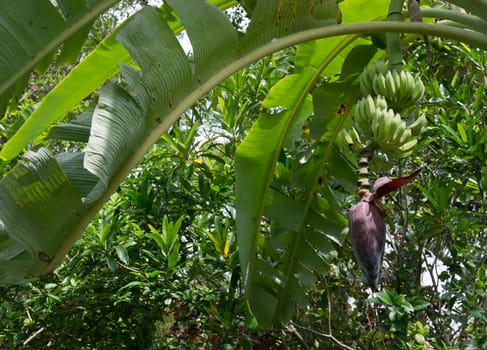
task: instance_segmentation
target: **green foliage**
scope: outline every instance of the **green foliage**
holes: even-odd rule
[[[182,215],[175,223],[169,222],[167,216],[164,216],[161,231],[157,230],[156,228],[151,225],[149,225],[151,232],[150,237],[156,242],[164,256],[167,260],[167,267],[169,271],[175,269],[177,261],[179,257],[180,247],[178,232],[180,228],[182,221],[184,218]],[[125,257],[126,255],[124,252],[123,254]]]
[[[43,148],[31,150],[30,156],[45,162],[22,162],[1,181],[2,204],[13,201],[1,211],[16,210],[9,220],[1,219],[2,248],[12,243],[6,230],[18,226],[38,270],[25,277],[41,274],[53,256],[60,261],[78,235],[46,242],[34,233],[52,226],[61,233],[75,222],[83,233],[56,272],[19,286],[0,287],[0,348],[142,348],[146,349],[215,348],[311,348],[315,349],[362,348],[418,349],[481,348],[486,342],[485,245],[486,165],[484,51],[443,39],[431,39],[431,63],[425,63],[426,51],[414,35],[403,35],[406,68],[423,76],[427,97],[410,111],[426,113],[429,125],[415,152],[406,159],[389,164],[393,176],[424,164],[422,179],[386,201],[391,210],[382,291],[370,298],[362,289],[346,232],[344,215],[354,200],[356,159],[339,137],[341,129],[351,126],[350,108],[360,96],[358,75],[370,60],[384,55],[374,38],[357,34],[311,41],[266,57],[251,66],[242,57],[258,59],[289,33],[336,21],[334,2],[327,2],[310,17],[305,0],[292,12],[290,7],[282,8],[282,18],[271,24],[264,22],[277,13],[279,1],[247,1],[242,4],[253,16],[245,36],[235,31],[221,11],[200,0],[188,7],[184,2],[170,1],[158,11],[147,8],[112,33],[90,57],[108,55],[107,68],[98,75],[90,71],[101,62],[88,57],[66,81],[80,84],[80,92],[52,113],[57,119],[119,69],[114,63],[122,60],[121,76],[104,85],[92,108],[78,106],[79,117],[51,129],[45,142],[56,155],[51,157]],[[9,140],[31,113],[29,106],[47,91],[31,87],[16,115],[2,118],[1,136]],[[386,15],[383,1],[369,2],[364,11],[356,11],[357,2],[342,1],[343,21],[369,20]],[[174,37],[184,23],[195,51],[187,58]],[[58,101],[73,88],[61,82],[42,103]],[[48,85],[57,80],[55,69],[34,77]],[[27,183],[14,187],[9,180],[27,168]],[[70,202],[82,203],[79,211],[90,210],[80,221],[68,219],[79,208]],[[2,249],[2,259],[18,256],[20,249]],[[211,1],[222,8],[235,4],[231,1]],[[68,218],[60,223],[50,215],[55,212]],[[2,173],[12,168],[14,163],[0,163]],[[3,265],[5,274],[18,272]],[[155,146],[135,165],[153,142]],[[129,51],[114,40],[117,35]],[[198,104],[192,104],[215,86]],[[214,22],[209,32],[201,29]],[[132,166],[132,172],[120,183]]]

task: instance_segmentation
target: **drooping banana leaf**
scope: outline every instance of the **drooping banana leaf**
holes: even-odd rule
[[[340,104],[349,104],[357,98],[358,86],[344,85],[336,93],[336,99],[327,99],[321,102],[336,107],[323,114],[316,113],[312,118],[326,119],[320,143],[310,160],[294,169],[300,182],[294,185],[306,191],[295,199],[271,189],[275,167],[288,135],[293,132],[293,123],[299,119],[300,111],[311,85],[320,75],[320,70],[306,68],[299,75],[286,77],[273,88],[263,106],[273,107],[280,100],[280,106],[286,110],[276,115],[262,114],[237,150],[236,171],[236,201],[239,248],[248,304],[260,327],[267,328],[287,322],[297,306],[307,305],[306,290],[312,287],[319,274],[326,272],[327,260],[335,251],[334,245],[343,242],[343,230],[346,226],[346,219],[336,210],[337,204],[326,182],[319,184],[322,176],[332,176],[333,172],[327,172],[327,163],[333,168],[334,142],[338,132],[342,127],[349,110],[344,115],[338,114]],[[270,241],[272,248],[258,247],[262,217],[266,217],[271,223]],[[350,167],[345,174],[338,174],[337,180],[348,179],[347,174],[354,176],[354,169]]]
[[[62,44],[64,44],[60,58],[60,63],[70,62],[77,56],[86,37],[93,21],[102,13],[120,0],[100,0],[87,2],[80,0],[57,0],[55,6],[50,0],[19,0],[17,1],[3,1],[0,6],[0,35],[2,39],[0,43],[0,97],[7,99],[11,94],[11,89],[21,78],[26,76],[38,65],[45,67],[52,60],[49,56]],[[0,114],[4,114],[2,109]]]
[[[21,162],[0,181],[0,282],[5,283],[23,281],[33,279],[50,272],[48,268],[49,264],[56,256],[64,244],[72,242],[73,229],[85,211],[80,194],[76,191],[57,161],[46,148],[40,148],[26,153],[25,160]]]

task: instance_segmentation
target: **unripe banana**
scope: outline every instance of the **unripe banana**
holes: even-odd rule
[[[396,117],[391,109],[387,110],[383,110],[382,115],[383,123],[381,127],[381,132],[379,133],[380,137],[377,141],[377,143],[382,151],[385,151],[392,146],[391,142],[395,141],[391,138],[391,134],[390,132],[395,122]],[[400,117],[398,114],[397,118],[400,122]]]
[[[416,103],[424,94],[424,86],[420,78],[414,78],[410,72],[404,71],[399,72],[395,71],[388,71],[385,73],[381,73],[374,76],[372,84],[373,92],[378,95],[382,95],[386,98],[388,106],[397,111],[405,108]]]
[[[371,122],[371,125],[373,134],[373,138],[374,142],[380,146],[380,144],[384,138],[384,136],[382,133],[382,128],[384,124],[384,110],[380,109],[377,109],[375,113]]]
[[[407,74],[407,72],[403,70],[400,74],[401,74],[401,79],[405,81],[405,88],[404,96],[409,96],[413,94],[414,90],[414,84],[415,82],[413,77],[412,74]]]
[[[351,127],[349,130],[343,129],[338,133],[337,138],[337,143],[342,147],[346,147],[350,152],[350,150],[354,153],[359,153],[363,150],[363,146],[361,141],[359,135],[354,127]]]
[[[395,80],[397,84],[400,88],[398,92],[397,100],[399,105],[403,105],[407,103],[413,91],[414,82],[412,78],[412,75],[408,74],[404,70],[400,72],[394,71],[393,73],[396,78]]]
[[[379,150],[384,153],[390,158],[402,158],[411,154],[413,149],[417,142],[417,136],[425,124],[426,120],[423,115],[408,126],[401,118],[401,116],[389,108],[385,97],[381,96],[372,97],[370,94],[356,102],[354,114],[355,119],[354,122],[355,127],[348,132],[344,132],[341,136],[349,146],[353,147],[358,145],[364,146],[360,139],[367,140],[372,149]],[[375,86],[390,90],[395,89],[396,81],[401,77],[400,73],[387,72],[386,74],[379,77],[373,82]],[[404,75],[401,81],[410,82],[409,78]],[[357,134],[352,137],[352,133]],[[387,86],[385,86],[387,80]]]
[[[415,81],[414,88],[412,96],[413,103],[419,101],[424,94],[425,90],[424,84],[422,83],[421,79],[417,78]]]
[[[365,67],[361,75],[360,84],[360,88],[364,95],[370,95],[373,91],[373,81],[375,76],[379,74],[383,74],[387,72],[387,66],[383,60],[378,60]]]
[[[388,105],[386,100],[382,95],[381,97],[380,95],[375,97],[374,101],[376,108],[379,108],[387,110],[388,109]]]
[[[393,154],[395,158],[402,158],[407,157],[411,155],[417,143],[417,140],[418,139],[414,138],[409,141],[398,148]]]
[[[405,142],[399,146],[397,147],[391,148],[389,151],[385,152],[390,158],[403,158],[408,156],[411,155],[413,150],[417,143],[417,138],[413,136]]]
[[[366,67],[362,73],[361,75],[360,82],[360,88],[362,92],[365,96],[373,92],[372,84],[373,80],[373,76],[369,74]]]
[[[427,125],[428,122],[424,114],[421,114],[418,118],[408,125],[408,128],[410,128],[414,136],[418,136],[421,135],[421,134]]]
[[[396,141],[399,145],[402,135],[406,132],[407,128],[405,122],[401,120],[401,122],[395,132],[393,136],[392,134],[392,139]]]
[[[372,98],[369,94],[368,96],[361,99],[355,104],[354,116],[355,118],[355,126],[360,135],[363,135],[364,139],[369,139],[372,137],[371,122],[372,115],[373,111],[373,102]],[[371,103],[372,107],[368,104]]]
[[[353,126],[350,131],[350,135],[354,141],[355,142],[359,143],[360,145],[362,142],[359,135],[357,131]]]
[[[349,145],[353,144],[353,141],[349,133],[346,129],[341,129],[337,136],[337,141],[340,142],[340,141],[344,143]]]
[[[385,82],[385,75],[383,74],[379,74],[374,77],[373,84],[373,90],[376,95],[380,95],[385,97],[387,99],[388,92],[387,89]]]
[[[412,134],[411,129],[410,129],[406,127],[404,132],[401,136],[400,139],[400,144],[402,145],[408,142],[412,138]]]
[[[398,92],[400,85],[396,87],[396,85],[391,71],[388,71],[385,76],[385,82],[387,94],[383,94],[384,98],[385,96],[387,100],[388,97],[396,97],[397,99],[396,92]]]
[[[403,123],[402,119],[397,117],[399,115],[395,115],[394,118],[390,118],[390,127],[388,132],[388,136],[392,142],[397,129],[400,127],[401,123]]]
[[[417,139],[416,138],[412,138],[412,139],[405,143],[401,146],[399,148],[402,152],[406,152],[411,150],[415,147],[417,143]]]
[[[384,135],[383,139],[378,142],[381,151],[386,153],[392,150],[396,149],[401,146],[400,135],[401,137],[402,133],[397,133],[397,129],[405,130],[405,123],[401,119],[400,115],[395,113],[390,109],[384,113],[384,118],[385,120],[383,130]]]
[[[377,96],[373,99],[371,95],[367,95],[367,96],[359,100],[355,105],[355,125],[356,129],[360,135],[362,135],[364,139],[373,139],[374,135],[373,126],[378,123],[376,121],[374,122],[377,112],[383,110],[387,110],[387,103],[385,99],[381,96]]]

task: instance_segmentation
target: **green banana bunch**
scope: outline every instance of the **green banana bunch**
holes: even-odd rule
[[[425,89],[420,78],[416,78],[410,73],[406,71],[389,71],[384,61],[378,60],[365,67],[360,78],[360,87],[365,97],[356,102],[354,113],[354,126],[349,132],[345,131],[342,136],[343,142],[354,149],[358,148],[356,144],[361,144],[362,148],[366,148],[370,151],[379,151],[391,158],[402,158],[410,155],[417,143],[417,139],[426,126],[427,121],[424,115],[407,123],[394,111],[400,111],[411,105],[415,104],[423,96]]]
[[[373,133],[371,126],[372,121],[375,117],[377,111],[383,109],[387,109],[387,103],[384,97],[380,96],[376,96],[374,99],[370,94],[356,102],[354,115],[355,119],[355,127],[357,131],[362,137],[364,139],[373,139],[374,134]]]
[[[388,70],[387,66],[383,60],[378,60],[365,67],[361,75],[360,80],[360,86],[362,93],[366,96],[374,93],[373,85],[375,77],[381,74],[385,74]]]
[[[381,151],[390,157],[399,158],[409,156],[417,142],[417,137],[413,132],[413,127],[421,129],[424,125],[422,120],[416,123],[416,121],[409,126],[402,119],[400,115],[389,109],[385,98],[377,95],[374,99],[370,94],[357,102],[355,106],[355,129],[362,138],[371,142],[371,147]]]
[[[425,89],[421,79],[415,77],[409,72],[403,70],[401,71],[388,71],[385,73],[375,75],[372,83],[372,87],[375,94],[385,96],[389,106],[395,110],[402,110],[411,105],[415,104],[423,96]]]
[[[372,120],[372,128],[374,136],[374,141],[379,150],[391,157],[396,158],[402,158],[408,156],[412,153],[413,148],[417,143],[417,137],[412,134],[412,130],[407,127],[406,123],[402,120],[400,115],[395,113],[391,108],[387,110],[381,110],[376,114],[376,118]]]

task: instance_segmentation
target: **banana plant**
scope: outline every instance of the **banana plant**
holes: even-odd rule
[[[41,134],[52,126],[46,137],[86,143],[83,152],[54,153],[41,145],[30,147],[15,167],[0,180],[0,279],[2,283],[22,282],[37,278],[53,271],[104,203],[146,152],[168,129],[172,123],[206,93],[233,73],[259,59],[274,52],[297,45],[295,72],[276,84],[262,104],[262,112],[254,126],[237,151],[236,182],[237,233],[241,267],[249,313],[261,328],[266,328],[286,322],[291,316],[295,307],[307,305],[305,289],[312,287],[319,273],[326,272],[327,263],[343,240],[346,221],[340,211],[331,186],[332,178],[347,190],[355,180],[354,168],[335,145],[338,134],[347,122],[351,104],[361,95],[355,78],[368,61],[355,63],[351,50],[366,50],[368,58],[376,54],[370,40],[362,35],[377,32],[400,32],[444,36],[487,49],[486,20],[487,7],[483,1],[451,1],[481,15],[460,14],[451,10],[424,9],[423,18],[440,17],[453,21],[454,25],[439,23],[383,22],[387,10],[382,1],[360,1],[366,12],[357,12],[358,4],[346,1],[337,6],[335,0],[254,0],[240,1],[252,18],[244,35],[236,31],[221,9],[236,5],[236,1],[167,0],[162,8],[145,7],[119,27],[46,96],[24,125],[2,148],[0,155],[3,159],[13,159],[30,144],[42,141]],[[59,26],[53,31],[49,19],[44,25],[40,10],[59,13],[49,0],[37,2],[37,7],[11,7],[11,12],[0,11],[1,23],[7,23],[8,39],[2,42],[0,71],[5,72],[2,101],[10,100],[10,95],[5,93],[63,42],[86,27],[92,19],[117,1],[91,1],[86,4],[96,4],[69,27],[67,13],[58,20]],[[306,155],[306,162],[293,169],[283,167],[286,177],[276,176],[282,149],[291,147],[310,117],[309,130],[314,146]],[[101,86],[97,103],[69,123],[53,126],[81,101]],[[39,45],[28,29],[32,22],[11,23],[6,18],[30,18],[40,30],[45,24],[51,31]],[[193,55],[188,59],[175,34],[184,28],[191,42]],[[341,66],[340,80],[317,85],[323,75],[336,74]],[[28,50],[15,64],[10,48],[19,46]],[[264,218],[271,221],[271,234],[260,230]],[[116,84],[108,79],[119,73],[125,84]],[[303,155],[298,149],[292,155]],[[379,8],[383,16],[377,18]]]

